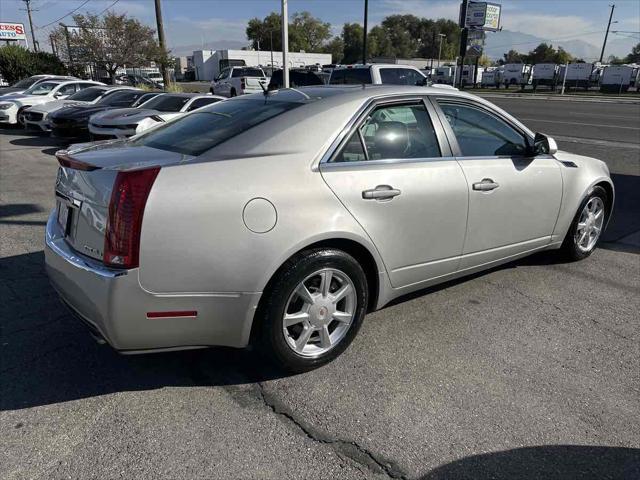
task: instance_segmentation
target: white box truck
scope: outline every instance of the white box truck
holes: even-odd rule
[[[535,91],[540,85],[552,87],[554,90],[557,83],[559,68],[557,64],[551,63],[541,63],[533,65],[532,78],[533,91]]]
[[[503,81],[505,88],[509,88],[511,86],[520,86],[521,88],[530,83],[531,78],[531,65],[520,63],[516,64],[504,64]]]
[[[476,65],[464,65],[462,72],[462,87],[469,86],[474,87],[477,85],[479,85],[484,71],[484,67],[478,67],[477,72],[475,66]],[[456,75],[456,86],[460,84],[460,73],[461,69],[458,69]]]
[[[603,92],[607,92],[620,93],[628,91],[629,87],[634,86],[637,78],[639,69],[637,66],[627,65],[612,65],[604,68],[600,81],[600,90]]]

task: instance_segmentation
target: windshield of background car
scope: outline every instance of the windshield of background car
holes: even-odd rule
[[[42,82],[33,86],[24,92],[25,95],[46,95],[51,92],[51,91],[60,84],[57,82]]]
[[[264,77],[264,73],[261,69],[253,68],[235,68],[232,73],[232,77]]]
[[[34,83],[40,79],[40,78],[29,77],[21,80],[14,84],[12,87],[19,88],[28,88],[34,84]]]
[[[145,104],[145,108],[149,109],[153,109],[162,112],[179,112],[182,108],[191,98],[186,96],[162,95],[152,99]]]
[[[86,102],[93,101],[101,95],[106,91],[102,88],[89,87],[69,96],[67,99],[69,100],[84,101],[88,101]]]
[[[126,89],[108,93],[98,103],[101,105],[123,107],[131,105],[134,102],[144,93],[139,90]]]
[[[263,122],[302,105],[298,102],[266,101],[262,99],[242,99],[217,103],[150,131],[130,142],[135,146],[146,146],[193,156],[197,156],[225,141]]]

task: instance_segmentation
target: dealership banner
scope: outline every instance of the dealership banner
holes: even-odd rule
[[[26,37],[24,25],[20,23],[12,23],[0,22],[0,40],[26,40]]]

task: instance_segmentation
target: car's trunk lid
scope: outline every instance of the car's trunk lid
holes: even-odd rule
[[[134,170],[180,163],[194,158],[181,154],[143,146],[135,147],[124,146],[124,141],[108,141],[95,144],[79,144],[67,151],[61,151],[56,154],[60,164],[55,188],[56,192],[57,216],[59,225],[64,232],[66,242],[79,253],[99,260],[103,259],[104,238],[113,186],[118,172],[124,170]]]

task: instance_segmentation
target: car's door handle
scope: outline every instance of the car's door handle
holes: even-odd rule
[[[499,187],[499,184],[493,181],[493,180],[489,178],[485,178],[480,182],[474,183],[473,186],[473,190],[480,191],[490,191],[495,189]]]
[[[379,200],[390,199],[401,194],[401,191],[392,187],[388,185],[379,185],[374,189],[364,190],[362,193],[362,199],[375,199]]]

